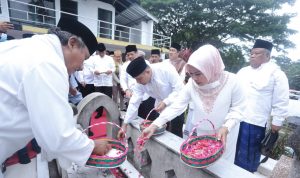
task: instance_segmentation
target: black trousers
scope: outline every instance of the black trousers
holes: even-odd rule
[[[78,86],[79,90],[82,94],[83,98],[84,97],[91,93],[95,92],[95,89],[94,84],[86,84],[84,88],[80,83]]]
[[[155,99],[151,97],[150,96],[147,100],[143,101],[142,102],[139,107],[138,112],[138,116],[144,119],[146,119],[146,118],[148,114],[154,107],[155,103]],[[151,113],[152,114],[155,112]],[[148,117],[151,118],[153,117]],[[149,120],[151,120],[150,118]]]
[[[112,93],[113,89],[112,91],[112,86],[103,86],[99,87],[95,87],[95,91],[98,92],[102,93],[110,97],[111,99],[112,97]],[[102,115],[103,109],[103,107],[98,107],[96,111],[101,115]]]

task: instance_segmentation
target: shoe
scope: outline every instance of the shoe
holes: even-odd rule
[[[98,112],[96,116],[95,115],[95,119],[97,119],[101,117],[102,115],[102,113]]]
[[[88,136],[92,137],[90,136],[94,136],[94,133],[93,132],[89,130],[88,135]]]

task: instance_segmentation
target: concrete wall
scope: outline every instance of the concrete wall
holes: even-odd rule
[[[141,44],[148,45],[152,46],[153,44],[152,45],[153,35],[153,21],[151,20],[147,21],[149,22],[144,22],[146,21],[141,22],[141,28],[142,32],[141,39]]]
[[[0,21],[9,21],[9,17],[8,6],[7,0],[0,0],[1,4],[1,10],[0,17]]]
[[[140,170],[143,176],[148,177],[154,178],[163,177],[170,178],[175,176],[178,178],[185,178],[200,177],[204,178],[217,177],[225,177],[223,178],[235,177],[252,178],[259,177],[221,158],[215,163],[211,166],[205,169],[198,169],[187,166],[181,162],[180,155],[180,147],[184,140],[177,136],[166,131],[164,134],[157,136],[152,137],[145,146],[145,149],[142,153],[142,158],[138,154],[134,152],[130,152],[128,156],[129,161],[135,166],[137,170]],[[140,120],[135,123],[128,129],[127,134],[131,141],[130,142],[134,148],[136,144],[136,140],[140,134],[138,127]]]

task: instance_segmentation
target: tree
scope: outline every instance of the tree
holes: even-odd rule
[[[140,0],[143,7],[158,18],[159,22],[155,26],[155,32],[166,35],[171,36],[173,41],[178,42],[185,46],[195,49],[200,45],[206,43],[210,43],[219,48],[222,54],[224,62],[231,72],[235,72],[245,64],[245,57],[252,46],[256,38],[266,38],[272,41],[275,49],[285,55],[286,53],[285,49],[294,47],[295,46],[292,42],[288,40],[288,36],[295,33],[295,30],[288,29],[287,25],[289,21],[295,14],[287,14],[277,15],[276,10],[280,9],[282,4],[286,3],[293,4],[296,0],[169,0],[165,1],[161,0]],[[233,43],[233,39],[238,42]]]

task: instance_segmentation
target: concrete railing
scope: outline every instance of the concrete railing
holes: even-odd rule
[[[180,157],[180,146],[185,140],[167,131],[163,134],[158,136],[153,136],[146,144],[144,150],[139,154],[133,151],[133,147],[135,147],[137,138],[141,133],[139,130],[138,126],[141,121],[142,120],[138,120],[127,130],[127,134],[129,138],[129,146],[131,151],[129,153],[128,160],[141,172],[144,177],[150,177],[154,178],[161,177],[171,178],[175,177],[180,178],[203,177],[203,178],[218,177],[241,177],[246,178],[257,177],[257,176],[229,162],[222,158],[215,163],[211,166],[205,169],[198,169],[190,167],[181,162]]]
[[[134,149],[137,139],[141,133],[138,126],[142,119],[137,119],[133,124],[128,127],[127,132],[129,150],[127,159],[135,168],[143,177],[150,178],[192,178],[197,177],[208,178],[215,177],[234,178],[236,177],[249,178],[259,177],[233,164],[228,162],[222,158],[211,166],[205,169],[198,169],[190,167],[181,162],[179,155],[180,155],[180,146],[185,140],[167,131],[163,134],[158,136],[153,136],[146,144],[144,150],[140,153],[135,152]],[[119,123],[120,112],[112,100],[108,97],[99,93],[92,93],[83,99],[78,106],[77,122],[85,129],[90,122],[91,115],[98,107],[102,106],[107,109],[108,121]],[[98,177],[99,172],[94,169],[83,168],[76,169],[84,172],[84,175],[89,175],[89,177]],[[128,177],[137,178],[129,173],[124,171],[128,168],[121,167],[121,168]],[[116,130],[111,130],[111,128],[106,128],[110,135],[116,135]],[[77,177],[82,177],[83,173],[79,174],[76,170],[73,174],[73,177],[75,173]],[[123,117],[125,113],[121,113],[121,117]]]

